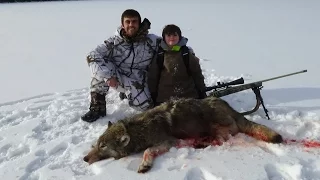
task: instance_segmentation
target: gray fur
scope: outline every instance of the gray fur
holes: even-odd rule
[[[112,157],[118,159],[136,153],[138,153],[145,150],[143,161],[140,166],[138,172],[146,172],[151,168],[153,160],[155,156],[167,151],[172,147],[179,145],[180,139],[210,137],[222,141],[226,141],[230,135],[234,135],[240,132],[251,135],[255,138],[269,142],[276,143],[282,142],[282,136],[265,126],[249,121],[242,115],[229,106],[227,102],[215,97],[208,97],[202,100],[194,99],[184,99],[172,100],[152,109],[128,118],[121,120],[113,124],[109,123],[108,129],[99,138],[97,144],[84,159],[86,162],[93,163],[100,160]],[[122,143],[124,137],[128,136],[130,140]]]

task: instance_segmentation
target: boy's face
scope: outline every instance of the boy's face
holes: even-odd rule
[[[134,37],[138,31],[140,23],[139,25],[139,18],[137,17],[124,17],[122,24],[122,28],[123,28],[127,36],[132,37]]]
[[[179,36],[178,33],[175,33],[171,34],[165,34],[165,41],[168,46],[173,46],[177,44],[178,44],[179,40]]]

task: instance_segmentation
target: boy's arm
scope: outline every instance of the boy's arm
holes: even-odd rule
[[[199,62],[200,60],[193,54],[195,53],[190,52],[189,55],[190,70],[195,83],[197,89],[199,94],[200,98],[202,98],[206,97],[205,87],[204,76],[203,76],[201,67]]]

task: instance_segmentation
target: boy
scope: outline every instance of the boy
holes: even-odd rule
[[[199,59],[195,56],[191,48],[187,48],[187,43],[188,39],[182,36],[181,31],[179,27],[173,24],[168,24],[170,25],[165,26],[162,33],[162,40],[158,51],[157,58],[151,63],[150,68],[148,72],[148,83],[150,92],[155,105],[159,105],[159,104],[168,100],[171,98],[194,98],[201,99],[206,97],[205,88],[204,77],[199,63]]]

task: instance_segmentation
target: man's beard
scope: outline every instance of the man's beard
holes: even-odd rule
[[[134,37],[137,33],[137,32],[136,28],[129,28],[125,34],[130,37]]]

